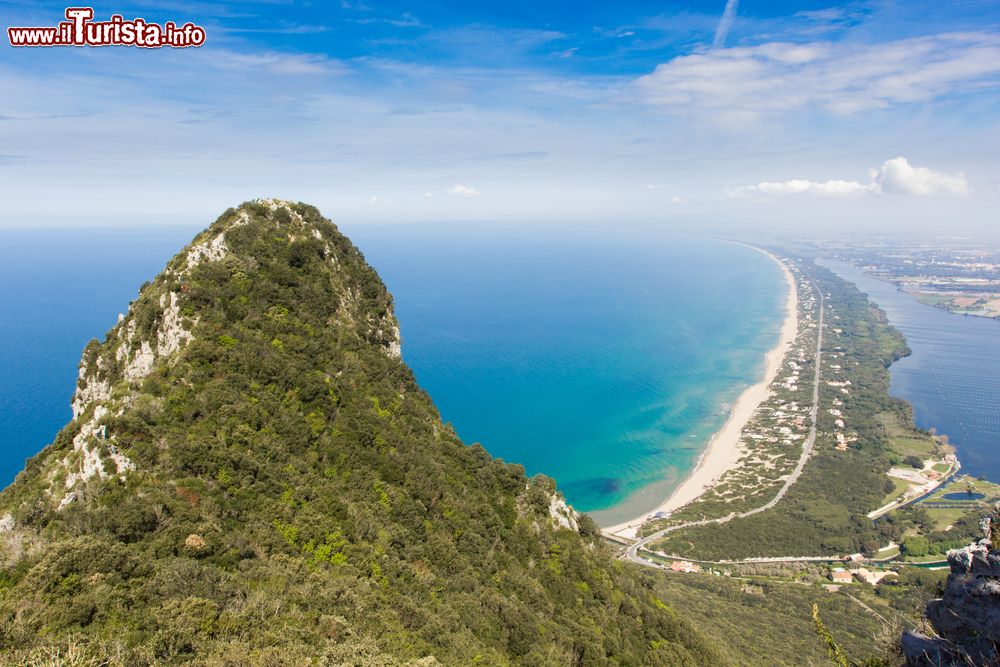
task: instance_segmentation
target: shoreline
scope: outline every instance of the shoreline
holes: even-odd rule
[[[777,344],[765,356],[765,369],[762,379],[744,390],[733,405],[730,414],[722,428],[713,435],[705,449],[700,455],[696,465],[679,486],[658,506],[626,521],[602,528],[605,534],[628,538],[636,538],[637,530],[654,514],[671,512],[696,499],[717,482],[724,473],[736,466],[744,450],[739,445],[742,430],[752,417],[758,407],[770,396],[770,387],[798,333],[798,298],[796,282],[789,269],[777,257],[763,249],[747,245],[751,248],[767,256],[782,269],[788,288],[788,295],[785,306],[786,312]]]

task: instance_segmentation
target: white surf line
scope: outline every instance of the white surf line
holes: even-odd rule
[[[821,358],[825,309],[823,293],[807,273],[810,284],[818,296],[819,312],[815,358],[815,373],[813,391],[813,404],[810,411],[810,431],[804,443],[802,452],[795,468],[773,499],[762,506],[740,513],[735,513],[719,518],[698,520],[664,528],[631,544],[626,550],[625,558],[633,562],[652,567],[661,567],[638,555],[638,551],[650,543],[672,532],[686,528],[712,524],[722,524],[737,518],[745,518],[765,511],[774,507],[785,495],[789,489],[798,479],[811,453],[815,442],[819,407],[819,389],[821,378]]]

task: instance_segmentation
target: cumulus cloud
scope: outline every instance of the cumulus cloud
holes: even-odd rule
[[[738,187],[728,193],[731,198],[743,198],[758,195],[768,196],[775,195],[808,194],[835,197],[854,196],[873,192],[873,184],[864,185],[855,181],[833,180],[820,182],[803,179],[793,179],[788,181],[776,182],[762,182],[755,185]]]
[[[479,192],[473,188],[462,184],[456,184],[447,190],[448,194],[457,195],[467,197],[475,197],[479,196]]]
[[[713,49],[674,58],[636,81],[634,89],[644,102],[684,113],[725,115],[737,108],[745,116],[763,117],[817,108],[844,115],[890,107],[896,104],[920,102],[997,84],[1000,76],[1000,35],[988,33],[948,33],[865,45],[856,42],[768,43],[750,47]]]
[[[877,170],[870,172],[873,183],[878,185],[881,191],[906,194],[923,195],[954,195],[963,196],[969,193],[969,186],[963,173],[951,174],[935,171],[928,168],[912,166],[904,157],[898,157],[887,161]]]
[[[864,184],[856,181],[832,180],[821,182],[804,179],[795,179],[778,182],[763,182],[730,190],[727,194],[730,198],[748,198],[758,196],[779,196],[805,194],[832,197],[847,197],[887,193],[914,195],[950,195],[963,196],[969,193],[970,188],[963,173],[950,174],[923,167],[912,166],[904,156],[885,161],[879,168],[869,170],[870,181]]]

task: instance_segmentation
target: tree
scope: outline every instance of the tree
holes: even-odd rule
[[[902,546],[903,550],[908,556],[919,557],[926,556],[929,552],[929,541],[926,537],[920,536],[914,536],[904,539]]]

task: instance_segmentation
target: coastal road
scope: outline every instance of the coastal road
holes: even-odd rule
[[[661,567],[640,556],[638,552],[649,544],[672,532],[690,527],[725,523],[738,518],[745,518],[773,508],[785,495],[791,486],[798,480],[815,444],[819,406],[819,390],[821,379],[821,366],[825,307],[823,294],[811,277],[805,274],[818,298],[819,314],[817,322],[817,338],[814,363],[815,371],[812,396],[812,406],[810,410],[810,428],[800,456],[796,466],[774,498],[763,505],[741,513],[735,513],[719,518],[699,520],[667,527],[640,539],[630,545],[626,550],[625,558],[635,563],[653,567]]]

